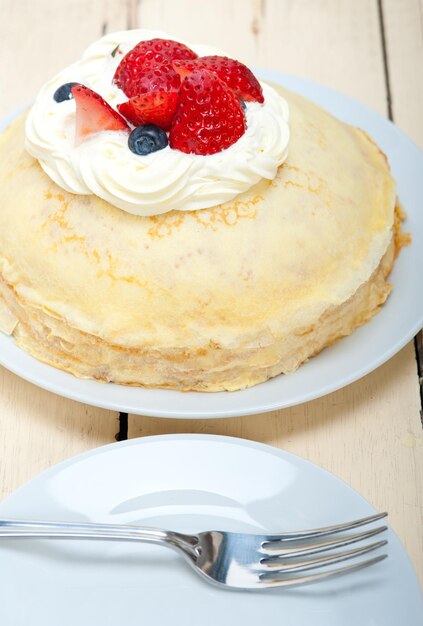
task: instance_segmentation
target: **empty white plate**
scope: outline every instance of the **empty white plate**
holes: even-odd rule
[[[155,546],[105,542],[4,540],[0,542],[0,624],[7,626],[182,626],[256,626],[279,624],[286,626],[419,626],[423,619],[423,603],[413,569],[397,537],[390,529],[386,534],[388,559],[366,570],[321,583],[300,588],[257,593],[219,590],[200,579],[181,558],[169,550]],[[344,483],[322,469],[291,454],[245,440],[203,435],[171,435],[126,441],[90,451],[47,471],[20,489],[0,505],[0,517],[141,524],[192,532],[213,528],[249,532],[278,531],[317,527],[370,515],[375,511],[363,498]]]
[[[370,133],[387,155],[398,184],[398,194],[408,216],[404,228],[412,232],[413,244],[402,252],[390,277],[394,287],[391,295],[379,314],[370,322],[308,362],[292,375],[281,376],[250,389],[229,393],[188,393],[105,384],[89,380],[82,380],[37,361],[19,349],[11,338],[0,333],[0,364],[33,383],[58,394],[89,404],[115,410],[160,417],[189,418],[226,417],[258,413],[295,405],[321,396],[347,385],[373,370],[392,356],[406,344],[423,325],[423,293],[418,275],[419,268],[423,267],[423,213],[421,209],[423,160],[423,153],[393,124],[367,107],[340,93],[308,81],[273,71],[259,71],[261,77],[281,84],[315,101],[343,120],[361,127]],[[0,124],[0,129],[13,118],[12,116]]]

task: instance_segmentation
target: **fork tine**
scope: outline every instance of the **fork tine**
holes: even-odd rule
[[[387,526],[382,526],[370,530],[337,538],[322,542],[316,542],[294,547],[289,546],[281,548],[275,547],[262,548],[258,551],[264,555],[262,561],[269,561],[272,559],[277,559],[282,557],[289,558],[315,554],[325,551],[343,547],[363,540],[368,539],[387,530]]]
[[[262,574],[259,575],[259,583],[265,587],[273,588],[280,587],[293,587],[320,581],[328,578],[335,577],[363,569],[382,561],[387,557],[387,553],[379,556],[351,565],[319,573],[311,574],[300,577],[292,578],[275,577]]]
[[[360,526],[372,523],[381,519],[387,516],[387,512],[380,513],[370,516],[349,522],[339,524],[311,530],[286,532],[281,534],[277,534],[267,535],[262,544],[277,542],[294,541],[309,538],[318,537],[322,537],[356,528]]]
[[[279,574],[283,575],[287,573],[305,571],[338,563],[368,553],[381,547],[387,544],[387,540],[383,540],[354,549],[340,552],[331,555],[300,561],[294,561],[274,560],[261,562],[263,573],[270,572],[275,576]]]

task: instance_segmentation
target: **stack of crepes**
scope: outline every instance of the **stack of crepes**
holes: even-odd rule
[[[391,291],[386,280],[401,242],[394,184],[385,156],[364,132],[343,123],[302,97],[275,86],[290,108],[290,152],[272,180],[263,179],[228,202],[209,208],[144,216],[130,214],[94,195],[71,194],[55,184],[24,148],[24,116],[15,121],[0,139],[0,321],[2,331],[13,335],[19,346],[38,359],[80,377],[133,385],[204,391],[235,390],[254,385],[282,373],[292,372],[303,362],[374,316]]]

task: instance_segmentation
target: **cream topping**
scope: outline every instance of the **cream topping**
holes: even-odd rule
[[[121,131],[106,131],[97,133],[79,145],[75,146],[75,100],[58,103],[52,98],[56,89],[64,83],[80,82],[97,92],[114,108],[128,98],[112,81],[115,71],[123,56],[140,41],[158,37],[172,39],[166,33],[139,29],[109,34],[92,44],[77,62],[63,70],[42,87],[28,116],[26,124],[26,149],[35,157],[52,180],[65,190],[77,194],[93,194],[130,213],[144,216],[160,214],[173,210],[193,210],[211,207],[230,200],[264,178],[272,181],[278,168],[287,157],[289,138],[289,110],[287,102],[268,85],[262,82],[265,103],[246,103],[247,130],[239,140],[227,149],[212,155],[187,154],[169,147],[145,156],[135,155],[128,147],[128,133]],[[200,56],[223,53],[215,48],[184,42]],[[119,48],[115,56],[111,54],[118,44]]]

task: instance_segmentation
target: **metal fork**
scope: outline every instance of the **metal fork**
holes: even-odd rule
[[[138,526],[85,523],[73,523],[0,519],[0,539],[11,538],[40,538],[113,540],[145,542],[170,547],[182,555],[195,571],[209,582],[226,588],[245,589],[265,589],[277,587],[291,587],[313,582],[359,570],[379,562],[388,556],[383,554],[342,567],[320,571],[320,569],[372,552],[387,544],[386,539],[346,550],[339,549],[374,537],[386,530],[388,526],[381,526],[357,533],[342,534],[355,528],[370,524],[385,517],[388,513],[381,513],[350,522],[305,531],[258,535],[218,531],[207,531],[192,535],[165,530]],[[301,575],[308,570],[319,570],[314,573]]]

